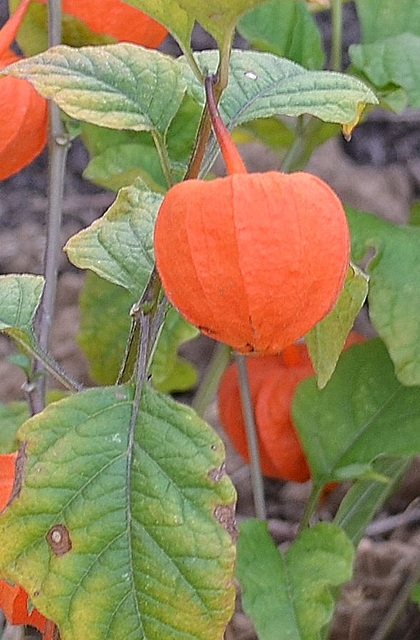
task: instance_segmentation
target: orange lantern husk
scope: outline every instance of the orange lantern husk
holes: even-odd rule
[[[169,190],[159,211],[155,232],[155,248],[157,267],[168,298],[188,320],[206,334],[231,346],[242,353],[274,354],[301,338],[332,309],[343,286],[349,262],[350,239],[346,217],[339,199],[326,183],[317,177],[303,172],[288,175],[276,172],[250,174],[242,173],[210,181],[192,180],[179,183]]]
[[[64,13],[82,20],[93,32],[110,36],[119,41],[132,42],[150,48],[156,48],[161,44],[168,32],[164,26],[141,11],[121,0],[62,0],[62,9]],[[44,4],[47,0],[37,0]]]
[[[48,133],[48,110],[47,101],[39,95],[29,82],[23,79],[4,76],[0,78],[0,180],[6,179],[26,166],[40,154],[46,145]],[[20,59],[10,48],[29,5],[29,0],[24,0],[0,31],[0,69]]]

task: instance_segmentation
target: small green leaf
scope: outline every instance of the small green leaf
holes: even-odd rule
[[[337,302],[331,312],[306,335],[305,339],[316,374],[319,388],[324,388],[333,373],[339,357],[352,326],[365,301],[368,291],[368,279],[364,273],[354,265],[350,265],[345,284]]]
[[[418,285],[420,281],[420,226],[397,226],[366,213],[358,212],[349,208],[347,212],[351,230],[353,259],[357,262],[361,261],[369,250],[375,249],[375,256],[365,268],[370,277],[368,298],[370,319],[387,346],[395,367],[397,377],[405,385],[420,385],[420,289]]]
[[[199,335],[199,330],[188,323],[174,308],[170,308],[166,316],[165,321],[154,356],[151,371],[153,385],[158,389],[163,392],[169,393],[186,391],[191,388],[197,383],[198,376],[196,368],[184,359],[178,357],[178,350],[180,345],[187,341],[191,340]]]
[[[42,296],[44,281],[44,277],[22,274],[0,275],[0,332],[4,332],[22,344],[31,345],[34,343],[34,339],[32,326],[34,317]]]
[[[356,0],[357,13],[361,23],[363,39],[363,43],[367,44],[375,42],[382,39],[398,35],[404,33],[411,33],[420,36],[420,0],[380,0]]]
[[[19,496],[0,516],[0,568],[2,577],[22,585],[28,593],[36,608],[57,623],[63,640],[116,640],[122,638],[196,640],[221,639],[233,609],[235,591],[232,582],[235,553],[232,540],[234,489],[228,477],[220,472],[224,459],[223,445],[214,431],[190,409],[147,387],[143,391],[142,402],[132,445],[129,430],[133,391],[123,386],[88,390],[52,404],[22,426],[19,436],[25,443],[25,464],[19,480],[22,484]]]
[[[28,79],[44,97],[52,99],[71,117],[101,126],[113,128],[165,132],[182,102],[185,86],[179,67],[174,59],[157,51],[126,43],[119,43],[114,45],[74,49],[66,46],[58,46],[32,58],[21,60],[7,68],[7,74]]]
[[[297,429],[305,451],[314,481],[321,486],[327,481],[340,480],[342,472],[347,477],[365,475],[366,467],[381,455],[410,456],[420,453],[420,388],[402,386],[394,375],[393,365],[383,344],[378,338],[362,344],[357,344],[343,354],[329,383],[323,390],[318,390],[314,376],[302,382],[295,393],[292,410],[294,423]],[[349,473],[351,465],[355,465],[353,474]]]
[[[324,53],[320,34],[315,21],[308,9],[307,3],[300,0],[270,0],[246,14],[240,21],[238,29],[253,46],[260,50],[276,54],[294,61],[309,69],[322,69],[324,65]]]
[[[375,514],[393,493],[407,468],[408,463],[407,458],[399,458],[383,456],[373,462],[372,469],[386,478],[386,482],[382,479],[373,480],[368,478],[361,478],[356,481],[347,493],[342,502],[334,519],[334,524],[342,528],[356,547],[362,538],[366,527],[371,521]]]
[[[92,379],[99,384],[106,385],[114,384],[118,376],[124,355],[129,333],[131,321],[129,313],[132,305],[135,301],[135,297],[125,289],[99,277],[95,273],[87,272],[79,302],[80,308],[80,329],[77,335],[77,342],[86,356],[89,364],[89,372]]]
[[[77,340],[88,360],[90,375],[95,382],[106,385],[114,383],[120,370],[129,334],[131,322],[129,312],[136,298],[123,288],[101,279],[93,273],[88,272],[80,298],[81,322]],[[199,334],[198,330],[187,323],[173,308],[167,314],[154,356],[151,370],[153,386],[164,393],[185,391],[195,385],[197,380],[197,373],[194,366],[177,356],[179,346]]]
[[[133,185],[122,189],[108,211],[100,219],[95,221],[91,226],[72,237],[66,244],[65,249],[71,262],[80,268],[92,270],[100,276],[126,289],[139,299],[148,281],[154,265],[153,234],[155,221],[163,196],[149,190],[141,180],[137,179]]]
[[[191,16],[196,20],[217,40],[220,45],[231,39],[233,33],[237,22],[240,16],[247,11],[265,2],[267,0],[228,0],[213,0],[209,3],[208,0],[178,0],[179,5]]]
[[[16,433],[18,429],[29,416],[28,406],[26,402],[14,402],[6,404],[0,404],[0,454],[15,452],[18,448],[18,442],[16,438]]]
[[[358,79],[347,75],[326,71],[309,71],[290,61],[268,53],[234,50],[231,57],[229,85],[223,94],[220,107],[223,119],[231,127],[259,118],[277,115],[298,116],[306,113],[316,116],[322,120],[343,124],[353,122],[358,114],[358,104],[376,104],[378,100],[372,91]],[[189,90],[199,104],[204,105],[204,95],[203,88],[183,61],[181,61]],[[198,65],[204,69],[215,70],[217,65],[217,52],[206,52],[196,54]]]
[[[186,12],[178,0],[165,0],[164,4],[161,0],[124,0],[129,4],[143,11],[147,14],[155,19],[166,27],[178,41],[184,51],[190,51],[190,43],[191,35],[194,24],[194,17]]]
[[[415,108],[420,108],[420,35],[414,35],[410,33],[406,33],[363,45],[353,45],[349,51],[352,62],[357,69],[361,70],[374,85],[380,88],[392,84],[402,87],[408,96],[408,106]]]
[[[270,536],[265,522],[251,519],[242,524],[238,544],[238,563],[237,572],[242,588],[244,609],[251,616],[260,640],[319,640],[321,630],[332,617],[334,602],[330,589],[350,580],[354,553],[352,545],[343,531],[334,525],[323,523],[304,531],[284,555],[279,552]]]

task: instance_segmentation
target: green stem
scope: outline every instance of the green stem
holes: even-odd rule
[[[262,520],[266,520],[266,510],[264,492],[263,480],[260,462],[259,450],[256,425],[247,369],[245,356],[235,353],[235,358],[238,367],[240,390],[243,414],[246,428],[247,440],[251,466],[251,479],[256,517]]]
[[[342,71],[342,40],[343,18],[343,13],[342,0],[332,0],[331,8],[332,28],[332,44],[331,65],[332,71]]]
[[[167,148],[164,137],[157,130],[152,131],[152,135],[155,145],[157,151],[159,156],[160,162],[167,184],[169,188],[173,186],[174,182],[170,160]]]
[[[231,354],[231,349],[228,345],[221,343],[216,343],[210,362],[206,370],[204,377],[192,402],[192,406],[199,416],[203,416],[207,408],[215,395],[219,385],[220,380],[226,367],[229,362]]]
[[[302,530],[309,526],[311,521],[312,517],[316,511],[321,497],[324,486],[324,484],[314,484],[308,501],[306,506],[305,511],[300,524],[300,530]]]

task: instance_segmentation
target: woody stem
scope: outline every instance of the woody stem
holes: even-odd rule
[[[56,296],[61,229],[62,223],[62,205],[66,162],[69,146],[68,138],[61,120],[59,108],[52,102],[50,108],[49,161],[48,223],[47,228],[46,248],[44,262],[45,287],[38,317],[38,339],[41,350],[47,352],[48,350]],[[49,46],[55,46],[61,42],[61,0],[48,0]],[[45,375],[38,376],[36,408],[40,412],[45,405]],[[38,360],[35,365],[36,374],[44,373],[44,365]]]
[[[342,43],[343,21],[343,8],[342,6],[343,0],[332,0],[331,8],[332,30],[332,44],[331,65],[332,71],[342,71]]]

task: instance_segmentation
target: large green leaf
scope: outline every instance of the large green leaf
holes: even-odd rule
[[[354,265],[350,265],[347,275],[345,285],[332,311],[307,334],[305,338],[313,365],[317,376],[318,386],[323,389],[332,375],[343,347],[356,318],[362,307],[366,298],[368,290],[368,280],[364,273]]]
[[[320,34],[315,21],[308,9],[307,3],[300,0],[270,0],[245,15],[241,20],[238,26],[239,30],[253,46],[261,50],[276,54],[292,60],[310,69],[322,69],[324,65],[324,53]]]
[[[251,616],[260,640],[319,640],[321,630],[332,617],[334,602],[330,589],[350,579],[354,552],[352,545],[343,531],[334,525],[323,523],[304,531],[284,555],[279,552],[268,532],[266,523],[251,519],[242,524],[238,544],[238,563],[237,572],[243,591],[243,603],[245,611]]]
[[[404,385],[420,385],[420,326],[419,322],[420,312],[420,226],[397,226],[369,214],[349,209],[347,210],[351,230],[353,259],[357,262],[362,260],[366,253],[374,249],[375,255],[366,268],[370,276],[369,292],[368,297],[370,318],[379,334],[386,344],[395,366],[396,375]]]
[[[349,51],[353,64],[364,73],[373,84],[378,87],[385,87],[390,84],[402,87],[408,96],[408,106],[420,108],[420,34],[405,33],[368,44],[362,45],[353,45]]]
[[[232,127],[257,118],[279,115],[296,116],[307,113],[329,122],[348,124],[356,120],[359,104],[377,104],[377,99],[372,91],[358,79],[347,75],[326,71],[309,71],[290,61],[268,53],[234,50],[231,57],[229,84],[222,97],[220,108],[224,121]],[[182,63],[189,91],[202,106],[205,100],[203,88],[183,61]],[[197,54],[197,61],[201,68],[215,71],[217,64],[217,53],[208,51]]]
[[[385,456],[377,459],[372,465],[374,472],[379,475],[378,479],[361,478],[356,481],[346,494],[340,505],[333,522],[342,528],[356,547],[362,538],[366,527],[384,503],[394,492],[403,475],[407,468],[408,463],[407,458],[398,458]]]
[[[80,268],[89,269],[106,279],[125,288],[139,299],[146,286],[154,266],[153,233],[155,221],[163,197],[147,188],[139,178],[129,187],[121,189],[116,200],[105,214],[86,229],[73,236],[66,244],[65,249],[71,262]]]
[[[88,390],[53,404],[24,424],[18,435],[25,444],[21,454],[25,459],[20,484],[20,495],[0,516],[0,572],[6,578],[24,586],[37,608],[57,623],[63,640],[124,640],[128,638],[150,640],[203,640],[222,638],[225,625],[232,613],[234,594],[232,576],[235,553],[232,540],[234,488],[222,469],[224,457],[223,445],[215,433],[188,408],[146,387],[132,442],[129,434],[132,394],[129,388],[115,387]]]
[[[405,33],[411,33],[420,36],[420,0],[380,0],[356,0],[356,6],[362,29],[362,40],[364,44],[372,43],[382,39]]]
[[[55,47],[32,58],[22,60],[8,67],[7,74],[28,79],[44,97],[52,99],[71,117],[102,126],[119,129],[146,130],[164,133],[178,109],[184,96],[185,85],[179,67],[174,59],[157,51],[126,43],[119,43],[109,46],[73,48],[62,46]]]
[[[117,378],[123,359],[131,323],[129,313],[131,307],[135,301],[135,297],[123,288],[99,278],[93,273],[88,272],[80,298],[81,320],[80,330],[77,337],[78,342],[88,359],[91,378],[101,384],[113,384]],[[197,378],[197,372],[191,364],[178,356],[178,349],[180,345],[196,336],[199,331],[183,319],[175,309],[170,309],[166,316],[153,359],[151,373],[154,387],[165,392],[178,392],[185,391],[195,385]]]
[[[44,285],[44,280],[42,276],[38,276],[21,274],[0,275],[0,330],[24,345],[33,345],[34,339],[32,324],[37,309],[41,299]]]
[[[326,481],[354,478],[369,474],[372,461],[382,455],[411,456],[420,452],[420,387],[404,387],[395,377],[392,362],[383,343],[378,338],[365,343],[354,345],[343,354],[331,379],[325,389],[319,390],[314,378],[309,378],[300,384],[295,394],[292,408],[294,423],[297,429],[311,469],[311,474],[317,486],[323,486]]]

